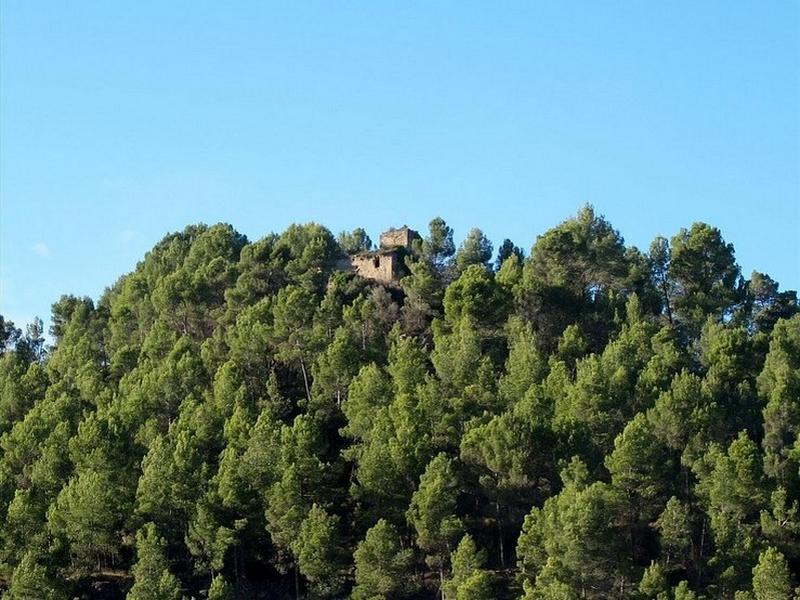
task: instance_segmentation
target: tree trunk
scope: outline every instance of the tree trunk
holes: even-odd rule
[[[703,574],[703,570],[702,561],[704,553],[705,530],[706,528],[706,519],[702,518],[702,524],[701,533],[699,547],[699,553],[697,563],[697,572],[698,570],[697,578],[698,580],[702,578]]]
[[[670,325],[674,325],[673,320],[672,310],[670,304],[670,299],[666,282],[662,282],[662,292],[664,303],[665,308]]]
[[[239,582],[240,578],[239,569],[239,563],[240,555],[239,546],[238,544],[234,546],[234,598],[239,598]]]
[[[501,520],[501,509],[498,501],[495,503],[496,509],[497,520],[496,520],[498,532],[499,551],[500,563],[502,568],[505,568],[504,543],[503,536],[503,532]]]
[[[307,374],[303,359],[301,357],[299,360],[303,377],[305,390],[307,399],[310,405],[311,399],[310,391]]]

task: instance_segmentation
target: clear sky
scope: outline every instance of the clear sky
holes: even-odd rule
[[[423,230],[432,216],[442,215],[461,238],[471,226],[480,226],[497,245],[507,236],[528,250],[537,236],[591,201],[631,243],[645,249],[656,234],[670,235],[700,219],[717,226],[735,247],[745,275],[756,269],[769,273],[786,288],[800,288],[800,4],[791,0],[768,2],[350,2],[51,2],[0,0],[0,312],[21,324],[37,314],[47,319],[50,306],[63,292],[97,297],[166,233],[196,222],[229,222],[253,240],[295,222],[319,221],[335,232],[363,225],[375,240],[383,227],[406,224]]]

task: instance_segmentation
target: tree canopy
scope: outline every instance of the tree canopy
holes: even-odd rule
[[[251,242],[229,225],[194,225],[165,237],[98,299],[65,295],[54,304],[48,337],[42,320],[16,325],[0,316],[0,595],[10,598],[196,598],[513,599],[792,599],[800,582],[800,327],[797,294],[759,271],[744,279],[731,245],[713,225],[694,223],[640,251],[589,205],[523,249],[507,238],[495,247],[478,227],[458,242],[443,218],[432,219],[427,235],[403,251],[398,280],[380,283],[341,268],[347,256],[372,250],[372,241],[362,227],[335,236],[320,224],[297,225]]]

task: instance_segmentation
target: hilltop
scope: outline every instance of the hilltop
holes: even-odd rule
[[[167,236],[98,299],[63,296],[53,307],[50,347],[38,320],[23,331],[7,321],[0,323],[0,573],[8,598],[355,598],[537,599],[606,598],[790,598],[800,567],[800,326],[796,291],[783,291],[766,273],[741,274],[732,246],[714,226],[698,222],[642,250],[628,245],[610,223],[588,206],[539,237],[528,252],[507,239],[497,248],[476,228],[457,249],[450,226],[437,217],[424,234],[398,228],[376,248],[363,228],[336,236],[320,224],[297,225],[252,242],[229,225],[195,225]]]

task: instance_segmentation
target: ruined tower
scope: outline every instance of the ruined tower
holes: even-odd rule
[[[356,272],[359,276],[386,284],[396,283],[402,274],[404,266],[403,256],[411,249],[414,241],[421,238],[417,232],[404,225],[403,227],[390,229],[380,235],[380,246],[378,250],[356,254],[349,257],[349,263],[350,269]]]

